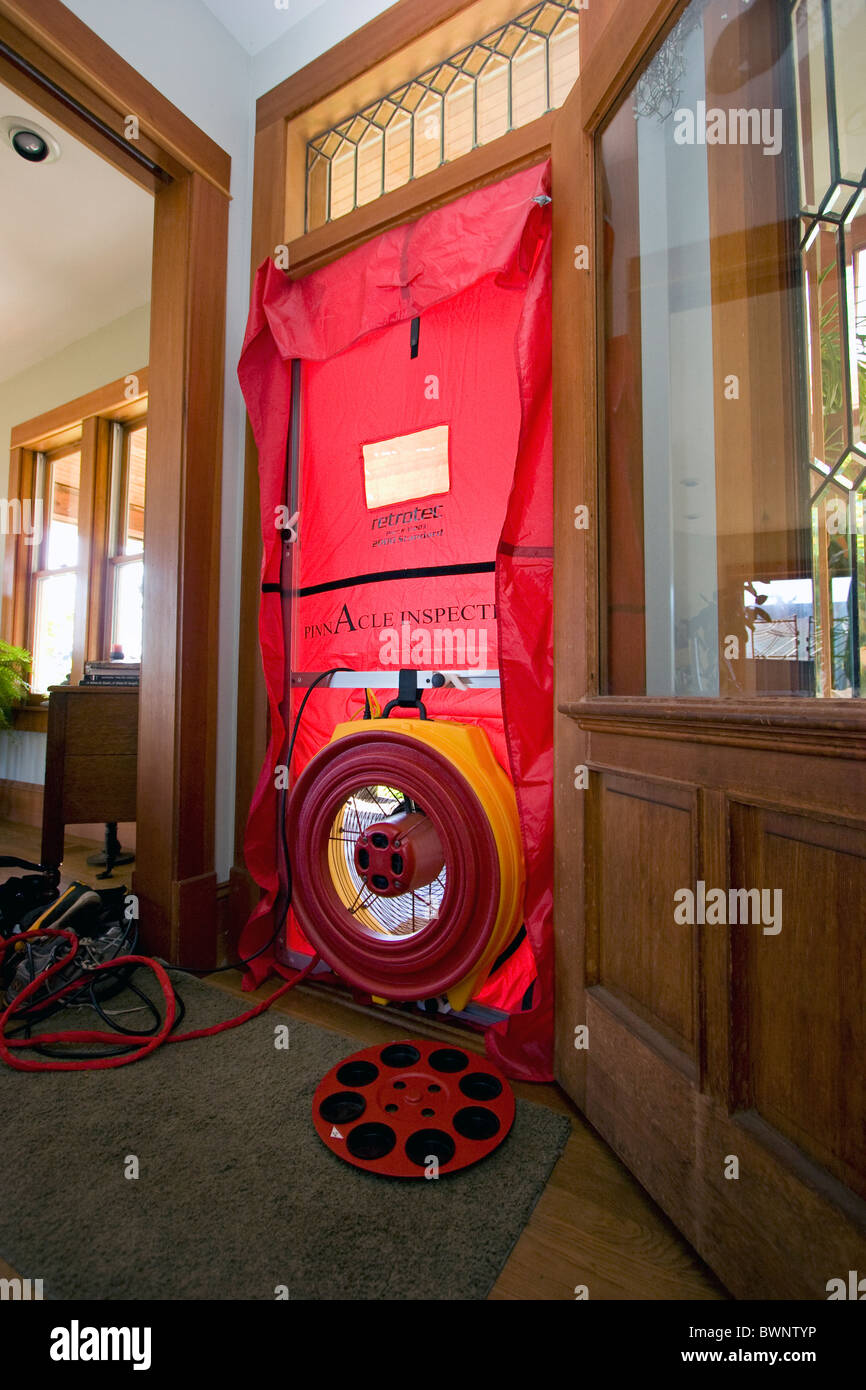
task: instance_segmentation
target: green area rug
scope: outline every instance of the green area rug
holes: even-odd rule
[[[326,1070],[363,1045],[273,1011],[230,1033],[162,1049],[143,1062],[104,1073],[17,1073],[0,1064],[0,1252],[22,1277],[43,1280],[46,1299],[273,1300],[283,1288],[292,1300],[473,1300],[487,1297],[537,1201],[568,1138],[569,1121],[543,1106],[518,1101],[515,1127],[498,1151],[475,1167],[437,1180],[399,1181],[361,1173],[333,1156],[316,1136],[311,1119],[312,1096]],[[176,977],[188,1010],[183,1028],[204,1026],[243,1011],[244,1004],[185,975]],[[53,1027],[93,1027],[92,1013],[68,1011]],[[275,1048],[275,1028],[289,1025],[289,1049]],[[108,1004],[112,1012],[139,1002],[125,994]],[[139,1177],[126,1178],[130,1156],[138,1160]]]

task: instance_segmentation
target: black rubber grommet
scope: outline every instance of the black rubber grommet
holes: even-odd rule
[[[405,1150],[408,1159],[419,1167],[425,1167],[431,1158],[435,1157],[441,1166],[447,1164],[454,1156],[457,1147],[452,1137],[444,1131],[433,1129],[418,1130],[406,1141]]]
[[[381,1061],[389,1067],[400,1068],[413,1066],[420,1061],[420,1052],[414,1047],[408,1044],[392,1044],[383,1049],[380,1055]]]
[[[489,1073],[474,1072],[460,1079],[459,1086],[461,1092],[470,1099],[481,1101],[490,1101],[498,1097],[502,1091],[502,1085],[498,1078]]]
[[[378,1077],[379,1069],[371,1062],[364,1060],[346,1062],[337,1073],[337,1079],[341,1085],[354,1088],[368,1085]]]
[[[363,1096],[352,1092],[338,1092],[328,1097],[321,1103],[319,1111],[322,1118],[331,1124],[349,1123],[359,1118],[364,1112],[366,1108],[366,1101]]]
[[[443,1048],[431,1053],[429,1061],[434,1070],[445,1073],[455,1073],[465,1070],[469,1062],[468,1056],[463,1052],[456,1049]]]
[[[500,1129],[500,1120],[492,1110],[486,1110],[479,1107],[467,1107],[458,1112],[455,1116],[453,1122],[454,1128],[461,1137],[471,1140],[480,1141],[486,1141],[493,1137]]]
[[[389,1126],[379,1123],[367,1123],[358,1126],[351,1131],[346,1142],[349,1151],[355,1158],[372,1161],[382,1158],[389,1154],[396,1144],[396,1134]]]

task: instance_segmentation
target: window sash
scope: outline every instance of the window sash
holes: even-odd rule
[[[40,595],[47,581],[74,574],[76,584],[74,634],[71,668],[73,684],[82,678],[85,660],[108,658],[113,634],[115,573],[117,563],[143,563],[143,550],[126,557],[114,554],[118,517],[125,518],[118,505],[128,497],[128,457],[130,436],[146,423],[146,415],[139,415],[130,421],[102,415],[71,423],[63,433],[64,447],[52,447],[52,439],[40,441],[20,452],[22,463],[16,470],[23,482],[21,502],[29,502],[32,512],[40,502],[43,508],[43,527],[40,542],[32,547],[18,547],[10,562],[15,570],[5,614],[6,636],[29,649],[34,654],[40,619]],[[49,564],[49,506],[53,468],[59,461],[73,453],[80,453],[78,512],[78,564],[61,566]]]

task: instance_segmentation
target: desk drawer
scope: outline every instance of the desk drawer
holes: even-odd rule
[[[62,800],[62,819],[66,824],[84,823],[96,820],[105,821],[130,822],[136,820],[136,755],[125,755],[70,755],[66,758]]]
[[[65,701],[65,750],[67,758],[74,755],[89,755],[136,756],[138,732],[138,693],[100,692],[97,699],[89,695],[68,697]]]

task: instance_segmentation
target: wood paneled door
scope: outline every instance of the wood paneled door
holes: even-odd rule
[[[557,1069],[562,1084],[737,1298],[826,1299],[852,1269],[866,1277],[866,784],[864,519],[866,430],[864,130],[854,113],[866,55],[866,9],[807,0],[753,0],[748,9],[719,0],[609,0],[586,28],[581,77],[554,125],[557,757]]]

